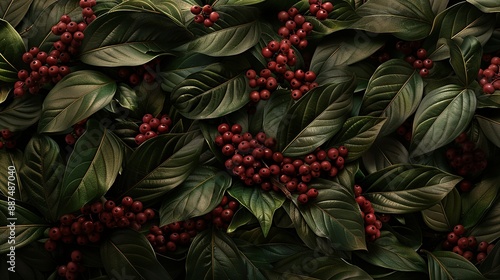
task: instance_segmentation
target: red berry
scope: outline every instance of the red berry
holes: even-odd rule
[[[297,199],[300,204],[305,204],[307,203],[309,198],[308,198],[307,194],[303,193],[299,195]]]
[[[191,13],[195,14],[196,15],[200,14],[202,10],[202,8],[200,6],[196,5],[192,6],[190,9]]]

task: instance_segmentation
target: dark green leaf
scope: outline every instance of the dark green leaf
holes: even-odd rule
[[[419,254],[409,247],[402,245],[392,233],[385,231],[381,231],[381,237],[372,242],[367,243],[368,252],[356,252],[356,255],[368,262],[374,265],[399,271],[425,271],[426,265],[424,259]]]
[[[177,26],[184,27],[184,20],[178,3],[174,0],[128,0],[117,5],[108,11],[110,12],[125,11],[142,12],[146,12],[163,15],[167,17],[177,25]]]
[[[472,4],[477,8],[481,10],[482,12],[487,13],[496,13],[500,12],[500,7],[496,1],[494,0],[468,0],[466,1]]]
[[[108,275],[122,279],[128,278],[137,279],[149,279],[154,280],[167,279],[173,279],[157,260],[153,249],[148,241],[143,234],[132,230],[113,231],[110,237],[103,244],[100,249],[101,256],[104,267]]]
[[[411,41],[423,39],[428,35],[431,29],[434,16],[433,10],[428,0],[409,1],[401,0],[371,0],[358,8],[356,12],[361,18],[350,27],[377,33],[391,33],[395,36],[403,40]]]
[[[423,231],[421,227],[422,226],[420,216],[417,212],[413,214],[408,214],[396,218],[404,219],[404,223],[400,223],[394,222],[391,224],[386,222],[383,226],[383,230],[386,230],[394,234],[397,239],[401,244],[410,248],[416,251],[419,250],[423,243]]]
[[[42,133],[55,132],[60,132],[65,130],[80,121],[90,116],[106,106],[112,99],[115,93],[117,86],[114,80],[100,72],[89,70],[81,70],[70,74],[64,77],[48,94],[43,103],[41,120],[38,125],[38,131]]]
[[[460,222],[464,225],[465,228],[471,228],[476,225],[487,212],[493,204],[497,197],[499,191],[498,184],[500,177],[498,174],[498,170],[494,170],[484,175],[481,181],[477,183],[471,191],[462,195],[462,213]]]
[[[410,165],[401,165],[397,164],[378,171],[367,176],[358,183],[366,190],[364,195],[372,204],[376,212],[399,214],[415,212],[426,209],[434,205],[443,199],[454,187],[462,178],[445,172],[436,168],[428,166]]]
[[[498,279],[500,276],[500,243],[497,242],[491,251],[487,256],[485,260],[483,261],[479,267],[479,269],[487,279]]]
[[[0,190],[2,194],[6,197],[12,197],[18,200],[27,201],[27,196],[24,192],[21,181],[19,175],[19,170],[21,169],[23,162],[23,153],[19,150],[13,150],[9,151],[5,149],[0,149],[0,167],[6,172],[4,176],[0,176]],[[14,181],[9,181],[9,176],[14,176]],[[9,185],[11,192],[14,187],[14,192],[9,193]],[[11,174],[7,173],[11,170]]]
[[[488,140],[498,147],[500,147],[500,118],[499,116],[487,117],[479,115],[475,116],[480,126],[483,133],[484,133]]]
[[[476,267],[471,263],[467,260],[461,256],[453,252],[447,251],[437,251],[433,253],[426,251],[428,259],[428,269],[429,275],[431,280],[473,279],[485,279]]]
[[[448,4],[449,0],[432,0],[428,1],[430,2],[432,9],[435,15],[439,14],[441,12],[446,9],[446,8]]]
[[[334,83],[338,84],[339,83],[343,83],[351,81],[353,78],[353,76],[356,76],[356,82],[359,83],[360,81],[357,76],[355,72],[358,68],[355,66],[336,66],[325,71],[319,72],[316,81],[317,82],[322,85],[327,84]],[[364,77],[359,77],[362,79]],[[371,76],[371,72],[369,76]]]
[[[245,262],[241,256],[237,247],[229,236],[217,230],[206,230],[196,236],[191,245],[188,252],[186,262],[186,279],[200,280],[205,279],[209,279],[213,280],[220,279],[235,279],[237,280],[246,279],[247,275],[247,267]]]
[[[22,131],[28,128],[39,120],[41,113],[40,111],[42,107],[42,100],[41,96],[37,95],[28,95],[20,98],[16,98],[9,104],[5,104],[5,106],[0,106],[0,128],[7,128],[13,132]]]
[[[291,99],[290,92],[286,90],[276,90],[271,96],[271,98],[266,102],[264,106],[263,119],[263,130],[268,137],[272,137],[276,138],[280,121],[281,121],[283,116],[285,116],[288,109],[292,103]]]
[[[203,166],[193,171],[185,181],[171,192],[163,201],[160,210],[160,225],[166,225],[178,221],[183,221],[193,217],[201,216],[209,212],[219,204],[225,192],[231,185],[231,177],[228,173],[213,167],[205,167]]]
[[[42,135],[32,137],[25,148],[23,165],[19,171],[19,175],[22,181],[23,185],[28,186],[26,190],[29,202],[41,212],[47,220],[54,222],[59,218],[58,205],[64,201],[59,201],[61,188],[60,188],[64,172],[65,164],[61,156],[58,144],[51,138],[47,136]]]
[[[264,0],[220,0],[216,2],[218,6],[219,4],[220,6],[224,5],[251,5],[255,4],[266,1]]]
[[[424,97],[417,110],[414,118],[412,139],[410,151],[413,158],[433,151],[441,147],[454,140],[467,126],[472,119],[476,108],[476,98],[473,90],[464,88],[458,85],[450,84],[431,91]]]
[[[115,96],[116,100],[120,106],[127,109],[131,111],[134,111],[138,109],[139,105],[139,98],[134,90],[128,85],[124,83],[118,83],[117,88]]]
[[[186,55],[175,59],[169,62],[158,74],[159,79],[163,90],[168,92],[172,92],[174,88],[190,75],[194,73],[198,72],[204,69],[211,64],[215,63],[215,59],[201,54],[193,53],[187,53]]]
[[[4,200],[0,200],[0,253],[2,254],[10,251],[11,246],[17,249],[27,245],[41,237],[48,226],[43,219],[21,205],[16,201],[10,197],[8,201]]]
[[[12,87],[11,85],[10,85],[0,85],[0,104],[2,104],[8,98],[10,91],[11,93]]]
[[[454,71],[464,86],[468,86],[469,85],[476,80],[479,69],[481,64],[482,56],[482,47],[480,43],[476,37],[470,36],[465,37],[460,45],[455,42],[456,41],[450,40],[448,44],[450,51],[450,63]]]
[[[421,76],[406,62],[399,59],[392,59],[380,65],[370,79],[361,105],[360,114],[378,117],[386,117],[387,120],[381,130],[379,135],[384,136],[393,132],[411,115],[415,112],[422,98],[424,85]]]
[[[10,23],[14,27],[18,25],[26,14],[33,0],[8,0],[0,2],[0,18]]]
[[[455,188],[442,200],[438,203],[431,207],[422,211],[423,219],[427,226],[433,230],[441,232],[450,232],[459,222],[461,210],[461,202],[460,195],[457,189]]]
[[[0,39],[1,37],[0,44],[0,81],[5,82],[13,82],[17,81],[17,72],[20,70],[19,67],[22,67],[23,63],[21,59],[22,55],[25,51],[24,43],[21,37],[13,27],[6,21],[0,18]],[[0,6],[0,16],[1,18],[1,10],[2,6]],[[4,5],[1,2],[0,5]],[[18,2],[23,2],[21,1],[15,1]]]
[[[268,269],[272,268],[271,263],[279,261],[291,255],[306,251],[309,249],[303,246],[304,245],[289,243],[280,243],[270,242],[256,245],[244,240],[240,239],[234,239],[240,251],[255,265],[260,268],[264,268]]]
[[[106,127],[92,119],[87,122],[87,127],[85,132],[76,142],[75,147],[68,160],[68,163],[64,174],[60,196],[60,201],[64,203],[58,211],[59,216],[79,209],[85,204],[104,195],[112,185],[122,167],[124,152],[123,144],[117,136]]]
[[[482,94],[478,96],[477,97],[477,108],[500,108],[500,91],[497,91],[492,94]]]
[[[341,145],[345,146],[348,149],[349,153],[346,159],[347,163],[353,161],[361,157],[373,144],[386,120],[385,118],[379,118],[368,116],[358,116],[347,119],[342,128],[338,133],[337,136],[327,143],[326,147],[337,147]]]
[[[395,164],[400,164],[409,163],[409,154],[407,150],[403,144],[399,141],[394,138],[390,137],[384,137],[375,141],[367,152],[363,154],[362,159],[363,163],[365,167],[369,173],[373,173],[377,171],[385,168]]]
[[[231,233],[235,232],[238,228],[248,224],[257,224],[258,222],[254,215],[246,208],[244,207],[240,207],[234,214],[228,227],[226,233]]]
[[[267,236],[272,223],[274,212],[281,207],[285,200],[285,196],[274,192],[263,191],[261,188],[251,187],[247,187],[239,182],[234,184],[228,191],[230,195],[236,199],[254,215],[258,220],[261,226],[264,236]]]
[[[324,143],[339,131],[347,118],[348,111],[350,112],[352,104],[352,95],[354,88],[354,78],[348,82],[337,84],[329,84],[312,89],[297,102],[287,110],[286,114],[282,119],[279,126],[277,136],[279,149],[286,156],[292,157],[305,155]]]
[[[320,39],[330,34],[350,27],[352,23],[356,22],[359,18],[354,9],[350,4],[343,1],[335,1],[335,7],[326,20],[318,20],[315,16],[309,15],[305,16],[307,21],[312,23],[314,28],[312,32],[308,35],[308,39],[315,40]],[[308,1],[303,1],[298,3],[302,3],[305,8],[305,10],[309,10],[309,6]],[[364,34],[358,33],[358,35],[364,36]]]
[[[193,119],[202,119],[219,117],[235,111],[244,106],[249,100],[248,94],[250,91],[244,72],[231,70],[221,64],[216,64],[189,76],[175,88],[171,96],[171,100],[176,109],[185,117]]]
[[[481,220],[481,221],[468,231],[468,234],[475,236],[478,240],[482,240],[488,242],[492,242],[500,238],[500,202],[498,199],[490,208],[486,214]]]

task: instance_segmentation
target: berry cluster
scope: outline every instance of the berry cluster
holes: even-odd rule
[[[419,70],[420,77],[426,77],[429,75],[430,71],[434,64],[432,60],[427,57],[427,51],[420,47],[422,42],[418,41],[408,42],[402,41],[398,41],[396,44],[396,50],[402,52],[405,56],[404,60],[413,66],[417,70]]]
[[[13,135],[13,133],[8,129],[2,129],[0,132],[0,141],[0,149],[3,149],[4,146],[10,149],[15,148],[16,144],[16,140],[12,139]]]
[[[194,22],[201,24],[204,24],[205,27],[209,27],[213,26],[214,23],[219,20],[220,16],[217,12],[213,11],[213,9],[211,5],[204,5],[203,7],[197,6],[199,5],[195,5],[190,8],[191,13],[195,15],[194,20]]]
[[[484,241],[479,243],[474,236],[464,236],[465,230],[464,226],[459,224],[454,226],[453,230],[448,234],[446,239],[442,243],[442,248],[445,250],[449,250],[454,252],[462,256],[468,260],[477,264],[481,263],[491,251],[495,245]]]
[[[334,5],[330,2],[323,2],[320,0],[309,0],[310,7],[309,8],[309,12],[319,20],[323,20],[327,19],[329,13],[333,11],[334,7]]]
[[[143,210],[143,205],[141,201],[135,201],[130,197],[123,197],[120,207],[112,200],[107,200],[104,204],[99,201],[86,205],[81,208],[81,213],[78,217],[72,214],[65,214],[60,219],[60,224],[49,229],[49,238],[45,243],[45,249],[50,252],[55,251],[59,242],[66,244],[77,244],[81,246],[91,243],[98,243],[101,239],[101,235],[104,234],[106,229],[121,228],[131,228],[135,230],[140,230],[141,225],[152,219],[155,215],[154,210],[148,208]]]
[[[469,176],[474,176],[478,174],[484,170],[487,166],[487,161],[485,152],[481,148],[476,148],[475,143],[469,140],[467,134],[463,131],[455,140],[454,145],[446,150],[446,156],[450,165],[455,171],[459,175],[463,177]]]
[[[92,8],[93,7],[96,5],[96,0],[80,0],[79,5],[82,9],[82,13],[83,19],[86,24],[89,24],[96,19],[96,16]]]
[[[73,130],[65,136],[65,141],[68,145],[72,145],[75,144],[76,140],[85,132],[85,124],[87,120],[88,119],[84,119],[73,126]]]
[[[297,47],[300,49],[304,49],[308,46],[308,41],[304,38],[313,30],[313,26],[311,22],[307,22],[304,16],[300,14],[297,8],[293,7],[286,11],[280,11],[278,14],[278,20],[286,25],[284,25],[278,29],[278,33],[283,39],[287,39],[292,45]],[[295,63],[288,65],[294,65]],[[284,54],[287,55],[287,53]]]
[[[363,190],[360,185],[354,185],[354,192],[356,201],[360,207],[361,211],[361,215],[364,220],[365,228],[365,233],[369,241],[373,241],[380,237],[380,230],[382,227],[382,222],[388,222],[391,216],[385,215],[381,215],[380,220],[375,214],[375,212],[371,204],[371,202],[362,195]]]
[[[120,79],[127,83],[131,86],[137,86],[143,79],[146,83],[150,84],[154,83],[157,77],[153,69],[157,69],[160,63],[160,59],[153,59],[153,60],[145,64],[138,66],[132,66],[128,67],[124,66],[118,69],[117,73]]]
[[[85,266],[81,264],[81,263],[83,259],[83,255],[81,251],[77,250],[73,250],[70,255],[71,260],[66,263],[66,264],[58,266],[57,269],[57,274],[62,277],[68,280],[76,279],[78,278],[78,274],[76,273],[80,273],[85,271]]]
[[[158,118],[155,117],[151,114],[145,114],[142,119],[143,123],[139,127],[139,133],[135,137],[135,141],[137,145],[141,144],[145,141],[149,139],[157,136],[157,135],[166,133],[169,131],[172,124],[172,121],[169,116],[165,114]]]
[[[484,93],[489,94],[493,94],[496,90],[500,90],[500,76],[499,71],[500,61],[500,57],[495,56],[491,58],[489,66],[485,69],[480,69],[478,75],[479,84],[481,85]]]
[[[210,213],[207,213],[204,217],[207,221],[211,221],[214,226],[220,229],[227,229],[232,220],[234,214],[239,207],[239,203],[234,199],[229,196],[225,195],[217,207],[213,209]]]
[[[224,156],[228,157],[224,166],[248,186],[258,185],[264,190],[282,191],[286,194],[292,192],[299,192],[298,202],[304,204],[317,197],[318,193],[316,189],[308,187],[307,183],[314,178],[322,176],[335,177],[340,169],[344,169],[344,161],[349,151],[343,146],[336,148],[331,148],[327,151],[318,149],[313,153],[307,155],[302,159],[295,159],[283,156],[283,154],[272,150],[276,143],[275,138],[268,138],[264,132],[259,132],[255,137],[248,133],[242,133],[242,128],[240,124],[229,125],[225,123],[218,126],[219,135],[215,138],[216,145],[220,147]]]

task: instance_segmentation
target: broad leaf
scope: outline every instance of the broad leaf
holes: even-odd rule
[[[175,88],[171,95],[171,100],[176,109],[184,116],[191,119],[203,119],[220,117],[237,110],[244,106],[249,100],[250,87],[243,71],[235,71],[222,64],[216,64],[189,76]]]
[[[109,12],[125,11],[146,12],[165,15],[167,17],[177,25],[184,28],[184,22],[179,5],[175,0],[128,0],[117,5],[110,9]]]
[[[498,116],[487,117],[479,115],[475,116],[480,126],[482,131],[486,136],[488,140],[498,147],[500,147],[500,117]]]
[[[327,20],[320,20],[315,17],[316,16],[308,15],[305,16],[307,21],[312,23],[314,28],[312,32],[307,36],[312,40],[317,40],[335,32],[349,28],[350,26],[360,18],[356,13],[353,7],[348,3],[344,1],[335,1],[335,7],[333,11],[329,13]],[[295,6],[301,10],[309,10],[309,6],[308,1],[300,1]],[[365,36],[365,34],[360,34],[360,38]],[[303,8],[298,6],[302,4]]]
[[[166,65],[158,74],[158,78],[161,84],[162,89],[168,92],[172,92],[174,88],[190,75],[194,73],[198,72],[204,69],[211,64],[216,63],[215,59],[204,55],[195,53],[193,54],[187,53],[186,55],[181,57],[175,58]]]
[[[433,230],[441,232],[450,232],[459,222],[461,210],[461,202],[460,195],[457,189],[455,188],[442,200],[438,203],[431,207],[422,211],[423,220],[427,226]]]
[[[474,227],[470,229],[467,233],[474,236],[479,240],[488,242],[492,242],[500,238],[500,202],[498,199],[491,207],[484,217]]]
[[[2,254],[10,251],[10,247],[12,246],[18,249],[29,244],[30,243],[35,241],[41,237],[48,226],[44,220],[26,208],[10,197],[8,201],[4,200],[0,200],[0,253]]]
[[[16,98],[9,104],[4,104],[6,103],[0,105],[0,126],[2,129],[7,128],[12,132],[23,131],[25,130],[34,124],[40,119],[42,106],[42,100],[41,96],[37,95],[27,95],[27,96]]]
[[[434,205],[443,199],[454,187],[462,178],[445,172],[436,168],[428,166],[410,165],[401,165],[397,164],[378,171],[367,176],[358,183],[366,190],[364,196],[371,202],[375,211],[383,213],[401,214],[414,212],[426,209]]]
[[[439,14],[441,12],[447,8],[449,0],[432,0],[428,1],[430,2],[432,9],[435,15]]]
[[[465,37],[460,45],[455,42],[456,41],[449,40],[450,58],[450,63],[461,82],[465,86],[469,85],[476,80],[479,69],[481,64],[482,52],[482,47],[479,41],[475,37],[471,36]]]
[[[422,98],[424,85],[421,77],[409,64],[402,60],[394,59],[381,64],[369,80],[366,91],[364,95],[360,111],[360,115],[367,115],[375,117],[386,117],[387,120],[381,130],[379,135],[384,136],[393,132],[411,115],[415,112]]]
[[[407,150],[403,144],[399,141],[394,138],[390,137],[383,137],[375,141],[368,151],[363,154],[362,159],[364,166],[369,173],[373,173],[379,170],[383,169],[392,165],[398,164],[409,163],[409,154]]]
[[[12,197],[16,199],[16,200],[25,201],[27,200],[27,195],[24,191],[21,180],[20,181],[19,171],[23,164],[23,153],[17,149],[9,151],[5,149],[0,149],[0,166],[4,171],[5,176],[0,176],[0,190],[2,194],[6,197]],[[13,176],[14,178],[10,177]]]
[[[33,0],[8,0],[0,2],[0,18],[10,23],[14,27],[18,25],[26,14]]]
[[[482,12],[487,13],[496,13],[500,12],[500,7],[496,1],[494,0],[468,0],[466,1],[472,4],[477,8],[481,10]]]
[[[410,149],[412,157],[416,157],[433,151],[453,141],[467,126],[472,119],[476,108],[476,98],[473,90],[464,88],[457,85],[450,84],[431,91],[424,97],[415,114],[412,139]]]
[[[75,147],[68,160],[62,183],[62,187],[59,199],[64,203],[61,207],[58,212],[61,215],[77,210],[85,204],[104,195],[112,185],[121,169],[124,156],[123,142],[111,131],[106,127],[92,119],[87,122],[87,127],[85,132],[76,142]]]
[[[186,261],[186,279],[200,280],[205,279],[209,279],[213,280],[220,279],[236,279],[234,280],[246,279],[247,273],[247,267],[237,247],[229,236],[217,230],[206,230],[196,236],[189,248]]]
[[[266,102],[264,106],[263,119],[263,130],[268,137],[272,137],[276,138],[280,122],[285,115],[288,109],[292,103],[290,95],[290,91],[284,90],[276,90],[271,96],[271,98]]]
[[[352,79],[348,82],[337,84],[329,84],[312,89],[297,102],[287,110],[286,115],[282,119],[279,126],[277,136],[279,150],[286,156],[292,157],[305,155],[324,143],[339,131],[346,119],[352,105],[352,95],[354,88],[354,80]]]
[[[89,70],[83,70],[71,73],[63,78],[48,94],[43,103],[41,120],[38,125],[38,132],[42,133],[59,132],[63,131],[80,121],[90,116],[106,106],[112,99],[115,93],[117,86],[114,80],[100,72]]]
[[[209,212],[219,204],[225,192],[231,185],[231,178],[228,173],[213,167],[207,167],[203,166],[193,171],[185,181],[166,196],[159,211],[160,213],[160,225],[166,225],[178,221],[183,221],[193,217],[201,216]]]
[[[345,146],[348,149],[349,153],[346,159],[347,163],[353,161],[361,157],[373,144],[386,120],[385,118],[378,118],[367,116],[358,116],[347,119],[342,128],[338,133],[337,136],[327,143],[326,147],[337,147],[341,145]]]
[[[485,260],[480,264],[479,269],[484,276],[489,279],[496,279],[500,277],[500,243],[497,242],[491,251],[487,256]]]
[[[19,172],[19,175],[24,185],[27,186],[26,191],[28,196],[29,202],[39,210],[44,216],[48,220],[52,222],[56,221],[59,217],[58,206],[65,201],[59,201],[59,197],[61,189],[61,184],[64,172],[65,164],[61,156],[59,146],[53,139],[47,136],[41,135],[31,138],[26,147],[24,154],[24,163]]]
[[[434,16],[432,8],[428,0],[409,1],[401,0],[371,0],[358,8],[356,12],[361,18],[350,27],[377,33],[391,33],[400,39],[410,41],[419,40],[425,38],[430,32]]]
[[[400,271],[425,271],[426,264],[423,258],[416,252],[412,249],[400,243],[396,237],[392,233],[382,230],[381,237],[372,242],[367,242],[367,247],[368,251],[366,252],[361,251],[356,253],[357,256],[370,263],[377,266]]]
[[[496,170],[484,175],[481,181],[477,183],[471,191],[462,195],[462,199],[461,224],[463,224],[465,228],[471,228],[478,223],[491,207],[498,196],[499,189],[497,184],[500,177]]]
[[[0,40],[0,82],[13,82],[17,81],[17,73],[23,65],[23,63],[21,59],[22,55],[25,51],[24,43],[21,37],[13,27],[6,21],[0,18],[0,37],[3,40]],[[0,3],[0,16],[1,18],[1,9],[4,4]],[[24,2],[22,1],[15,1],[18,2]]]
[[[485,279],[476,267],[470,262],[463,257],[453,252],[447,251],[437,251],[433,253],[426,251],[428,260],[428,268],[429,276],[431,280],[473,279]]]
[[[173,279],[158,261],[152,247],[143,234],[132,230],[121,230],[112,232],[109,238],[100,246],[100,253],[104,267],[109,276],[114,276],[121,275],[121,277],[128,277],[134,279]]]
[[[268,233],[273,221],[274,212],[281,207],[285,200],[284,195],[278,194],[272,191],[265,191],[260,188],[252,187],[247,187],[240,183],[235,183],[228,191],[230,195],[240,202],[240,204],[247,208],[257,219],[261,226],[264,236],[267,236]]]
[[[219,6],[226,5],[253,5],[262,2],[266,1],[264,0],[221,0],[216,2],[215,1],[216,5],[214,6],[221,5]]]

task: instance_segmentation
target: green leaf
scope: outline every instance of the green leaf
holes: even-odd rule
[[[410,153],[411,157],[416,157],[433,151],[453,141],[467,126],[472,119],[476,108],[476,98],[473,90],[464,88],[458,85],[450,84],[431,91],[424,97],[415,114],[412,139],[410,147]]]
[[[489,253],[484,261],[480,264],[479,269],[484,276],[489,279],[496,279],[500,277],[500,243],[497,242],[494,246],[490,253]]]
[[[125,187],[122,196],[129,195],[144,202],[159,198],[169,191],[178,186],[194,171],[198,164],[199,157],[206,148],[203,137],[198,130],[190,133],[180,134],[164,134],[153,138],[145,142],[138,148],[134,152],[128,160],[124,169],[122,183]]]
[[[246,279],[247,275],[247,267],[236,245],[229,236],[217,230],[206,230],[196,236],[192,242],[187,255],[186,264],[186,279],[197,279],[195,280],[209,279],[213,280],[218,279]]]
[[[0,2],[0,18],[10,23],[14,27],[18,25],[26,14],[33,0],[9,0]]]
[[[6,172],[6,176],[0,176],[0,190],[2,194],[6,197],[10,196],[16,199],[16,200],[25,201],[27,200],[27,196],[24,192],[23,186],[19,176],[19,171],[23,164],[23,154],[19,149],[12,150],[0,149],[0,167]],[[14,181],[10,181],[8,180],[10,176],[15,176]],[[14,193],[9,193],[9,184],[12,192],[12,187],[14,187]],[[8,173],[9,169],[15,169],[11,171],[12,175]],[[13,182],[16,185],[12,185]]]
[[[201,216],[213,210],[220,202],[225,192],[231,185],[231,177],[225,172],[213,167],[207,167],[203,166],[193,171],[185,181],[166,196],[159,211],[160,213],[160,225],[166,225],[178,221],[183,221],[193,217]]]
[[[195,53],[188,53],[183,56],[176,58],[171,61],[158,73],[157,73],[163,90],[168,92],[172,92],[176,86],[186,79],[190,75],[197,72],[201,71],[210,65],[216,63],[216,59],[201,54]]]
[[[449,0],[432,0],[428,1],[430,2],[433,12],[437,15],[438,14],[447,8],[447,7]]]
[[[343,1],[335,1],[335,7],[333,11],[329,13],[327,20],[318,20],[315,16],[309,15],[305,15],[306,21],[311,22],[314,27],[312,31],[308,36],[311,40],[318,40],[328,35],[348,28],[355,22],[360,18],[356,13],[354,9],[350,4]],[[305,9],[300,8],[300,10],[309,10],[309,6],[308,1],[303,1],[298,3],[298,4],[302,3]],[[363,36],[365,35],[357,34]]]
[[[488,140],[489,140],[495,145],[500,148],[500,117],[498,116],[487,117],[479,115],[476,115],[475,117],[480,125],[481,129],[486,136]]]
[[[238,200],[240,204],[247,208],[258,220],[261,226],[264,236],[267,236],[273,221],[273,216],[276,210],[281,207],[285,200],[284,196],[274,192],[264,191],[260,188],[248,187],[239,182],[234,184],[228,191],[231,196]]]
[[[497,1],[493,0],[466,0],[480,10],[485,13],[496,13],[500,12],[500,6],[499,6]]]
[[[40,119],[42,104],[42,100],[41,96],[37,95],[27,95],[27,96],[16,98],[9,104],[0,104],[0,128],[8,128],[11,132],[23,131],[25,130],[34,124]]]
[[[431,207],[422,211],[423,220],[427,226],[433,230],[441,232],[448,232],[452,230],[454,226],[458,224],[459,222],[461,210],[461,202],[460,195],[457,189],[455,187],[445,198],[438,203]]]
[[[11,93],[12,87],[11,85],[0,85],[0,105],[8,98],[10,91]]]
[[[52,138],[42,135],[36,135],[30,139],[25,149],[23,162],[25,162],[19,171],[19,175],[23,185],[28,186],[26,190],[29,202],[43,214],[46,219],[52,222],[57,221],[59,217],[58,206],[64,201],[59,201],[59,197],[61,190],[61,184],[65,168],[65,164],[60,153],[59,145]]]
[[[155,253],[149,242],[142,233],[131,230],[121,230],[119,231],[113,231],[108,239],[100,246],[100,252],[103,264],[106,271],[110,276],[115,276],[119,275],[129,277],[135,279],[149,279],[154,280],[167,279],[173,279],[157,260]]]
[[[283,89],[279,89],[272,93],[270,100],[266,102],[264,106],[263,119],[263,130],[268,137],[276,138],[277,136],[279,125],[281,121],[283,116],[286,116],[287,109],[291,106],[292,102],[289,91]]]
[[[180,27],[168,17],[162,14],[151,12],[117,11],[105,14],[99,17],[86,28],[85,32],[85,36],[80,49],[80,59],[85,63],[92,65],[104,67],[131,66],[135,66],[145,64],[162,53],[167,52],[175,46],[184,41],[189,33],[182,27]],[[168,30],[168,36],[164,36],[163,32],[156,32],[159,30]]]
[[[342,128],[338,133],[336,137],[329,141],[326,147],[336,147],[343,145],[348,149],[349,153],[346,159],[347,163],[353,161],[361,157],[373,144],[386,120],[385,118],[377,118],[369,116],[357,116],[347,119]]]
[[[467,232],[469,236],[471,235],[475,236],[478,240],[480,240],[488,242],[492,242],[500,238],[500,200],[497,200],[489,209],[488,211],[476,225]]]
[[[360,111],[360,115],[367,115],[375,117],[385,117],[388,118],[380,132],[380,136],[385,136],[393,132],[411,115],[415,112],[422,98],[424,85],[421,76],[406,62],[399,59],[394,59],[383,63],[377,68],[368,83],[366,91],[364,95]]]
[[[434,205],[443,199],[454,187],[462,178],[445,172],[430,166],[408,165],[403,165],[397,164],[378,171],[367,176],[358,183],[366,190],[364,195],[371,203],[376,212],[398,214],[410,213],[426,209]]]
[[[124,149],[123,144],[117,136],[106,127],[91,118],[87,123],[87,127],[85,132],[78,140],[73,151],[70,155],[63,179],[62,184],[62,189],[59,200],[65,202],[59,211],[59,216],[77,210],[85,204],[104,195],[112,185],[121,169],[124,156]]]
[[[221,64],[216,64],[189,76],[175,88],[171,95],[171,100],[175,108],[184,116],[191,119],[203,119],[220,117],[239,109],[249,102],[248,93],[251,91],[243,71],[235,71]]]
[[[261,27],[257,16],[259,12],[256,8],[243,6],[220,6],[217,10],[221,18],[209,29],[204,26],[193,22],[189,26],[191,31],[198,37],[174,50],[184,52],[195,52],[215,57],[226,56],[231,56],[240,54],[253,47],[259,40],[261,33]]]
[[[391,33],[400,39],[410,41],[419,40],[425,38],[430,32],[434,16],[432,9],[428,0],[409,1],[401,0],[372,0],[360,6],[355,12],[362,17],[350,27],[352,28],[364,30],[376,33]]]
[[[450,49],[450,63],[454,71],[464,86],[468,86],[469,85],[476,80],[479,69],[481,64],[482,56],[482,47],[478,39],[472,36],[465,37],[460,45],[454,41],[450,40],[448,44]]]
[[[353,78],[348,82],[337,84],[329,84],[312,89],[286,111],[286,115],[282,119],[279,126],[277,136],[279,150],[286,156],[292,157],[305,155],[324,143],[339,131],[347,118],[348,111],[350,112],[352,104],[352,96],[355,84]]]
[[[128,0],[117,5],[111,8],[109,12],[125,11],[140,12],[146,12],[163,15],[167,17],[177,25],[177,26],[184,27],[184,21],[183,16],[178,3],[174,0]]]
[[[327,238],[332,242],[331,246],[336,249],[349,251],[366,249],[363,220],[359,214],[359,207],[355,201],[353,195],[347,188],[337,183],[317,178],[314,182],[309,184],[309,188],[316,188],[320,195],[314,200],[305,205],[299,205],[299,209],[306,222],[316,235]]]
[[[500,91],[497,91],[492,94],[482,94],[478,96],[477,97],[477,108],[500,108]]]
[[[428,269],[429,275],[431,280],[474,279],[485,279],[476,267],[470,262],[463,257],[453,252],[447,251],[437,251],[432,253],[425,250],[428,260]]]
[[[6,21],[0,18],[0,38],[2,38],[0,41],[0,81],[5,82],[13,82],[17,81],[17,73],[23,65],[22,59],[22,55],[25,51],[24,43],[21,37],[13,27]],[[0,6],[0,17],[1,15],[1,10],[2,6]],[[17,3],[23,1],[15,1]],[[4,5],[1,2],[0,5]]]
[[[480,182],[477,183],[471,191],[462,195],[462,213],[460,222],[464,225],[465,228],[471,228],[478,223],[491,207],[496,199],[499,191],[497,184],[500,177],[496,169],[495,171],[491,171],[484,175]]]
[[[264,0],[220,0],[216,2],[214,3],[216,3],[215,7],[217,7],[218,4],[220,6],[225,5],[252,5],[266,1]]]
[[[373,173],[379,170],[383,169],[392,165],[399,164],[409,163],[409,154],[407,150],[403,144],[399,141],[394,138],[390,137],[384,137],[376,140],[373,144],[368,151],[363,154],[362,159],[365,168],[367,169],[368,173]]]
[[[38,132],[42,133],[59,132],[63,131],[80,121],[90,116],[104,107],[111,102],[117,88],[115,81],[109,77],[99,72],[91,70],[83,70],[71,73],[63,78],[49,93],[43,102],[41,119],[38,125]]]
[[[25,246],[41,237],[48,226],[44,220],[26,208],[10,197],[8,201],[4,200],[0,200],[0,253],[2,254],[10,251],[10,247],[12,246],[18,249]]]
[[[426,264],[424,260],[419,254],[409,247],[405,246],[399,242],[395,235],[386,231],[381,231],[381,237],[372,242],[368,242],[367,245],[368,251],[366,252],[361,251],[355,252],[357,256],[370,263],[377,266],[387,268],[398,271],[425,271],[426,267]]]

